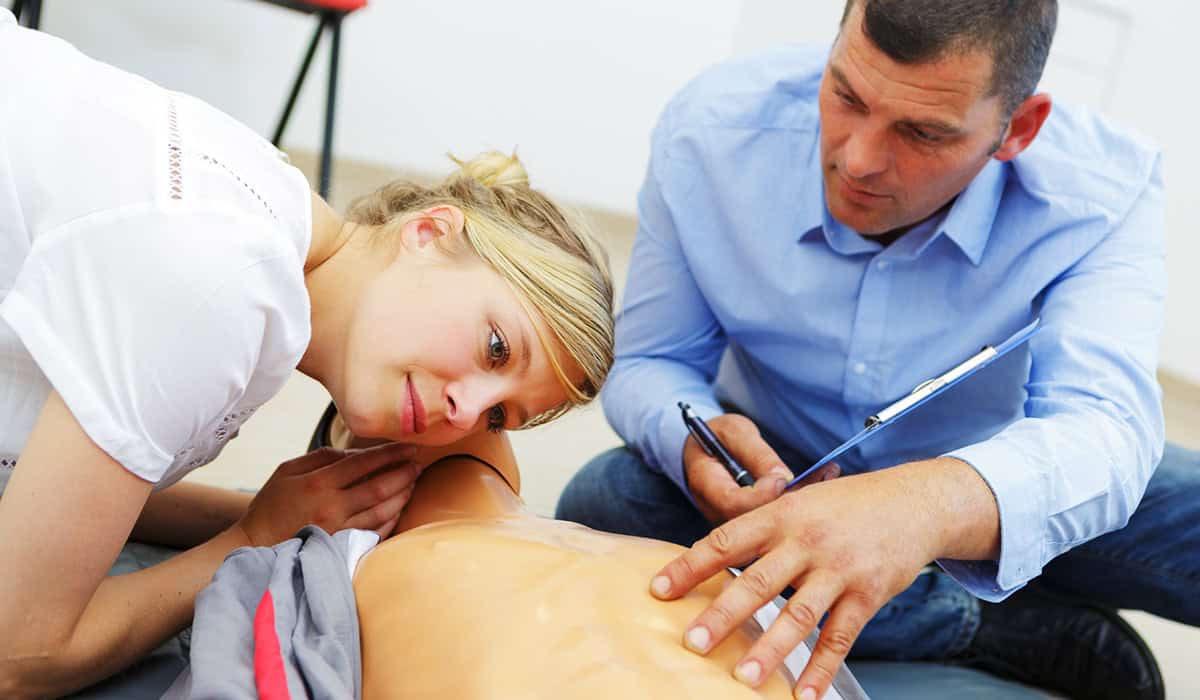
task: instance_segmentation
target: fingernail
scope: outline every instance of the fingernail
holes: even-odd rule
[[[781,464],[772,470],[772,474],[785,481],[789,481],[792,475],[791,471]]]
[[[803,691],[799,694],[799,700],[817,700],[816,692],[813,688],[809,687],[805,687]]]
[[[651,590],[654,595],[661,598],[666,596],[669,594],[671,587],[671,582],[668,577],[659,575],[652,580],[651,586]]]
[[[708,649],[711,639],[709,631],[705,628],[701,626],[697,626],[690,629],[686,635],[686,642],[688,647],[697,652],[701,653],[705,653]]]
[[[756,685],[759,681],[762,671],[761,665],[755,660],[744,662],[736,667],[735,672],[735,677],[743,683],[751,686]]]

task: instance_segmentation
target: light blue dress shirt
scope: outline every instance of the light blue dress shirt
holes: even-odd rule
[[[1155,373],[1165,288],[1163,192],[1157,150],[1085,110],[1057,105],[1032,146],[1009,164],[991,160],[948,209],[884,247],[833,220],[824,205],[819,146],[818,90],[828,48],[791,46],[716,66],[697,78],[670,102],[653,133],[651,159],[639,202],[639,227],[617,330],[617,360],[601,397],[610,424],[645,460],[685,490],[681,453],[687,434],[675,402],[688,401],[707,419],[722,412],[717,400],[729,401],[814,460],[860,430],[866,417],[990,344],[997,344],[1039,315],[1044,327],[1034,339],[839,458],[844,472],[855,473],[946,454],[969,463],[987,481],[999,505],[1002,551],[998,562],[940,562],[964,587],[986,600],[1000,600],[1040,573],[1044,563],[1073,547],[1128,522],[1161,456],[1165,431]]]

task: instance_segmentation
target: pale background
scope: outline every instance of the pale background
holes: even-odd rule
[[[612,250],[620,282],[632,243],[634,199],[645,167],[649,130],[668,97],[704,66],[780,42],[831,40],[841,13],[842,0],[610,0],[588,3],[536,0],[487,1],[376,0],[344,24],[333,204],[398,174],[422,176],[447,172],[446,152],[468,155],[487,148],[518,149],[540,188],[582,207]],[[1200,243],[1192,224],[1200,218],[1197,193],[1200,140],[1194,137],[1198,100],[1191,74],[1195,26],[1200,26],[1200,5],[1182,0],[1061,0],[1060,25],[1043,86],[1057,98],[1087,104],[1151,137],[1163,148],[1167,183],[1170,289],[1161,355],[1170,438],[1200,448],[1200,327],[1193,309],[1200,296]],[[314,26],[307,16],[248,0],[45,0],[42,29],[72,41],[88,54],[206,100],[269,136]],[[276,464],[300,452],[327,397],[318,385],[299,376],[246,427],[217,462],[193,474],[196,481],[256,488]],[[549,516],[561,487],[587,458],[620,442],[593,407],[537,431],[515,436],[528,502],[535,511]],[[1164,669],[1171,699],[1200,697],[1200,681],[1193,672],[1200,632],[1134,612],[1127,617],[1146,635]],[[286,147],[312,176],[311,153],[319,147],[327,44],[318,53],[287,135]]]
[[[444,153],[518,147],[543,189],[576,202],[630,214],[646,161],[649,129],[667,98],[701,68],[728,57],[786,41],[830,41],[842,8],[841,0],[604,0],[600,2],[458,0],[375,0],[344,27],[340,98],[335,143],[339,157],[424,172],[444,172]],[[1163,367],[1200,385],[1200,328],[1193,306],[1200,298],[1200,239],[1193,224],[1199,219],[1200,140],[1194,136],[1198,99],[1193,76],[1195,28],[1200,25],[1200,3],[1182,0],[1061,0],[1060,23],[1043,87],[1058,97],[1088,104],[1153,138],[1164,150],[1167,181],[1170,291],[1162,353]],[[306,16],[252,0],[45,0],[43,28],[68,39],[92,55],[207,100],[265,134],[270,134],[313,26]],[[320,50],[287,137],[292,148],[315,149],[319,144],[326,59]]]

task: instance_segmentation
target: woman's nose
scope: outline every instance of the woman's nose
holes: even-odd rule
[[[454,428],[464,431],[468,431],[476,426],[481,416],[493,406],[501,402],[502,387],[499,382],[482,379],[465,379],[447,384],[446,391],[446,418]]]

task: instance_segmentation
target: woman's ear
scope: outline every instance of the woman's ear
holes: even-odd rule
[[[452,239],[461,234],[465,224],[465,215],[461,209],[453,205],[439,205],[410,215],[401,228],[400,234],[405,246],[411,249],[420,249],[433,240],[447,236]]]

